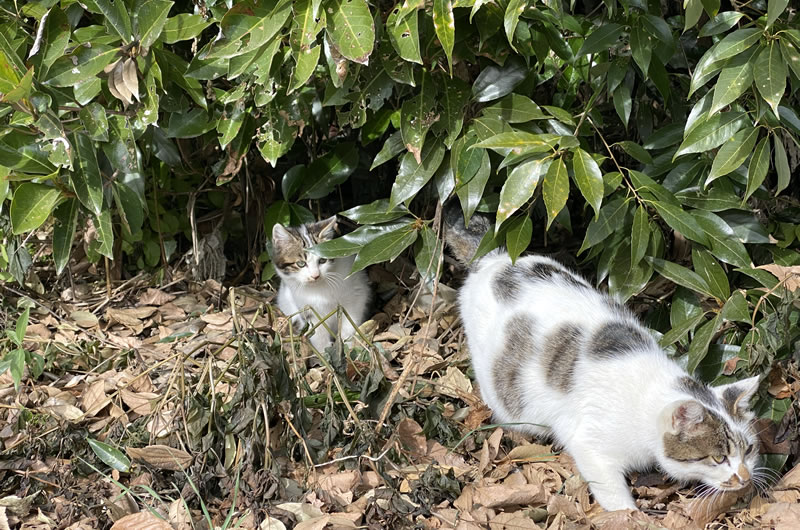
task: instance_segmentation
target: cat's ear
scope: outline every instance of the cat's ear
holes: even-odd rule
[[[671,429],[673,433],[688,432],[692,432],[696,427],[702,423],[705,416],[705,407],[697,401],[693,400],[686,400],[674,404],[671,415]]]
[[[315,238],[319,241],[327,241],[332,239],[336,236],[337,223],[338,223],[336,215],[326,219],[325,219],[313,224],[312,231],[317,237]]]
[[[723,402],[726,408],[734,415],[742,415],[749,410],[751,399],[759,388],[760,376],[755,376],[743,380],[713,388],[714,392],[718,395]]]
[[[289,242],[293,240],[294,238],[290,232],[280,223],[276,223],[273,227],[272,232],[272,239],[273,245],[278,246],[283,243],[284,244]]]

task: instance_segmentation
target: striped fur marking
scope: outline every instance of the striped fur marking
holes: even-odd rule
[[[524,392],[523,369],[526,363],[536,355],[534,328],[534,320],[529,314],[516,314],[508,320],[505,326],[505,342],[502,354],[496,359],[493,369],[493,375],[494,387],[506,411],[514,418],[518,419],[522,418],[524,407]]]
[[[588,347],[589,354],[600,359],[612,359],[622,354],[634,351],[640,351],[656,347],[654,339],[640,327],[630,322],[611,321],[604,324],[594,333]]]
[[[545,340],[543,361],[546,371],[547,383],[565,393],[569,392],[574,383],[575,364],[579,355],[582,339],[582,333],[578,325],[566,323],[560,326]]]

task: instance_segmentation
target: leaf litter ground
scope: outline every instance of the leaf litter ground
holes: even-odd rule
[[[212,280],[183,291],[184,281],[156,290],[141,276],[118,287],[109,299],[103,289],[77,284],[58,299],[40,300],[33,310],[25,346],[46,358],[44,374],[34,381],[27,370],[18,392],[8,372],[0,377],[0,528],[241,528],[282,529],[365,528],[554,529],[577,528],[798,528],[800,517],[800,467],[795,466],[763,495],[698,497],[692,487],[672,484],[657,472],[632,475],[631,483],[642,512],[604,512],[591,498],[570,457],[553,446],[490,423],[492,417],[469,378],[469,358],[454,307],[455,291],[443,284],[417,290],[413,265],[403,259],[370,270],[379,301],[354,349],[338,344],[323,353],[314,352],[275,308],[271,289],[223,288]],[[796,418],[800,388],[797,366],[789,364],[771,372],[769,393],[790,402],[790,417]],[[760,427],[763,446],[797,463],[797,440],[786,435],[797,423],[778,426],[768,420]],[[8,302],[16,302],[18,292],[2,287]],[[10,326],[15,316],[9,312],[4,319]]]

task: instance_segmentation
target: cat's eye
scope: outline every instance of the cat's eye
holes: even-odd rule
[[[318,262],[319,264],[323,264],[327,262],[328,260],[325,258],[319,258]]]
[[[728,460],[727,456],[718,456],[714,455],[716,456],[712,456],[712,460],[717,464],[720,465],[724,463]]]
[[[755,448],[754,444],[750,444],[746,449],[745,454],[745,456],[747,456],[751,454],[754,450]]]
[[[300,268],[302,268],[306,266],[306,262],[301,260],[302,261],[299,261],[295,262],[295,265]]]

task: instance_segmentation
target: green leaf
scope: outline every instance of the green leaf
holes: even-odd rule
[[[509,45],[516,51],[517,51],[513,43],[515,31],[519,21],[520,16],[524,11],[527,6],[527,0],[510,0],[505,10],[504,17],[504,29]]]
[[[34,67],[31,67],[14,88],[6,92],[0,99],[6,103],[16,103],[23,99],[30,97],[34,71]]]
[[[595,212],[596,217],[598,215],[604,192],[603,179],[598,165],[594,159],[586,152],[580,148],[576,148],[574,152],[573,163],[574,176],[579,189]]]
[[[71,182],[77,198],[88,210],[96,215],[100,214],[103,204],[103,186],[94,145],[92,141],[86,134],[76,133],[72,137],[72,143],[76,148],[77,152],[76,161],[76,169],[71,176]]]
[[[219,142],[221,148],[225,148],[229,143],[235,139],[246,117],[246,113],[244,108],[243,101],[240,100],[234,103],[230,113],[227,110],[222,113],[216,125],[217,130],[220,134]]]
[[[48,74],[48,79],[42,82],[45,85],[57,87],[72,87],[80,82],[92,77],[103,71],[103,69],[118,58],[118,49],[102,45],[95,45],[90,48],[80,46],[71,56],[63,56],[54,62]]]
[[[351,270],[351,274],[363,269],[371,264],[383,262],[392,261],[409,246],[415,242],[418,236],[418,232],[412,228],[404,227],[381,235],[364,245],[358,253],[356,257]]]
[[[557,158],[549,167],[545,176],[542,187],[542,194],[547,212],[548,220],[546,225],[548,230],[553,221],[566,204],[569,194],[569,180],[566,166],[562,158]],[[597,217],[594,221],[599,221]]]
[[[730,295],[730,286],[725,271],[716,259],[706,250],[696,247],[692,247],[692,262],[694,270],[703,278],[710,289],[712,295],[719,300],[726,300]]]
[[[778,106],[783,96],[786,86],[787,66],[782,57],[778,41],[774,40],[764,46],[758,55],[753,66],[755,82],[758,91],[774,112],[775,116],[779,116]]]
[[[56,188],[42,184],[25,182],[16,187],[9,211],[14,234],[18,235],[36,229],[45,222],[61,198],[61,192]]]
[[[696,370],[698,365],[706,356],[711,341],[722,323],[722,319],[720,313],[711,320],[702,325],[696,332],[690,345],[688,355],[688,361],[687,370],[691,375]]]
[[[523,62],[508,60],[502,68],[493,65],[485,67],[480,73],[474,82],[472,88],[473,99],[478,102],[486,102],[496,100],[509,94],[527,75],[527,69]]]
[[[774,153],[774,160],[777,177],[777,184],[775,192],[776,196],[787,187],[790,181],[791,174],[786,151],[780,136],[776,135],[773,135]]]
[[[720,12],[705,24],[701,29],[698,34],[699,37],[706,37],[726,32],[734,26],[744,15],[743,13],[736,11]]]
[[[421,161],[421,154],[424,144],[426,134],[437,118],[433,110],[436,102],[435,97],[435,86],[429,74],[424,72],[420,83],[419,92],[415,97],[407,100],[402,104],[400,117],[401,121],[400,128],[404,144],[410,153],[414,155],[417,162]]]
[[[588,54],[598,53],[606,50],[616,43],[623,33],[624,28],[620,24],[612,23],[605,23],[588,35],[579,51],[576,54],[577,57]]]
[[[326,32],[332,43],[343,57],[359,64],[367,64],[369,57],[373,50],[375,38],[375,29],[373,19],[366,0],[327,0],[326,5],[328,14],[327,18],[328,26]]]
[[[104,17],[104,22],[107,27],[119,36],[126,45],[133,41],[132,28],[127,6],[123,0],[116,0],[112,2],[111,0],[87,0],[82,4],[86,5],[91,12],[102,14]]]
[[[784,60],[796,77],[800,78],[800,52],[794,44],[787,39],[780,39],[780,45]],[[783,110],[787,107],[780,107],[779,110],[781,113],[781,118],[784,118]],[[797,132],[797,128],[795,128],[795,132]]]
[[[766,27],[768,28],[782,15],[786,8],[790,0],[768,0],[767,20]]]
[[[486,184],[491,174],[491,166],[489,154],[485,151],[469,151],[472,153],[479,153],[480,156],[478,168],[473,177],[470,178],[468,182],[458,187],[456,191],[465,216],[465,223],[467,223],[477,208],[483,195]]]
[[[315,245],[310,250],[321,257],[328,258],[335,258],[353,255],[357,253],[364,245],[382,235],[402,229],[409,230],[413,230],[415,221],[403,218],[395,221],[378,225],[367,225],[359,227],[354,231],[341,237]]]
[[[679,156],[691,153],[701,153],[718,147],[727,141],[740,129],[748,123],[747,116],[740,112],[724,112],[710,117],[692,129],[681,144],[674,156],[673,160]]]
[[[390,199],[390,209],[415,196],[430,179],[439,167],[444,157],[445,149],[443,143],[438,140],[434,142],[428,142],[423,149],[419,164],[411,153],[407,153],[402,157],[398,174],[392,188]]]
[[[510,173],[501,190],[495,228],[499,229],[500,225],[530,199],[541,178],[547,174],[553,160],[548,158],[527,161],[515,167]]]
[[[532,235],[532,223],[531,218],[527,215],[515,219],[511,222],[506,235],[506,245],[513,264],[516,260],[527,248],[530,243]]]
[[[681,207],[666,203],[655,201],[652,204],[656,209],[661,217],[671,228],[688,238],[704,245],[709,246],[709,242],[707,234],[703,231],[693,216],[688,212],[682,209]]]
[[[139,43],[142,48],[149,49],[156,41],[160,36],[165,26],[167,20],[167,16],[174,2],[166,0],[148,0],[138,8],[138,25]]]
[[[444,245],[444,241],[437,238],[435,232],[428,226],[424,226],[421,231],[422,247],[415,254],[415,262],[421,278],[425,282],[429,282],[436,278]]]
[[[348,210],[341,212],[342,215],[360,224],[377,224],[392,221],[408,214],[408,210],[402,205],[390,210],[388,199],[380,199],[368,204],[357,206]]]
[[[704,185],[708,186],[713,180],[730,173],[742,165],[747,158],[752,152],[756,142],[759,132],[759,127],[748,127],[738,132],[727,141],[719,150],[713,162],[711,170]]]
[[[236,2],[224,16],[219,26],[224,37],[213,42],[202,50],[193,62],[200,60],[225,59],[248,53],[258,49],[273,39],[277,33],[281,31],[292,13],[292,2],[286,1],[278,1],[274,6],[271,11],[250,1]]]
[[[710,244],[711,252],[719,259],[725,262],[739,267],[748,268],[751,266],[751,260],[746,249],[732,228],[722,218],[715,214],[704,210],[693,210],[691,213],[700,227],[708,237]]]
[[[539,120],[548,118],[532,100],[525,96],[515,93],[511,93],[502,99],[497,103],[484,109],[484,114],[493,113],[508,123],[523,123],[534,120]]]
[[[685,19],[684,32],[695,26],[703,12],[703,6],[701,0],[685,0],[684,7],[685,5]]]
[[[450,74],[452,78],[452,67],[453,63],[452,56],[455,40],[455,25],[451,0],[433,0],[433,23],[435,31],[445,53],[448,63]]]
[[[656,271],[660,273],[662,276],[676,284],[709,296],[713,296],[710,288],[705,280],[695,272],[684,267],[662,259],[647,256],[645,259],[652,264]]]
[[[646,210],[643,206],[639,205],[633,219],[631,243],[631,264],[637,264],[642,260],[646,253],[650,238],[650,233],[649,218]]]
[[[87,440],[90,447],[97,457],[111,468],[121,472],[128,472],[130,469],[131,461],[119,450],[111,445],[89,438]],[[116,0],[119,2],[122,0]]]
[[[162,41],[168,44],[172,44],[180,41],[192,39],[200,34],[204,30],[212,23],[205,20],[202,15],[182,13],[167,19],[161,34]]]
[[[375,157],[370,167],[370,171],[392,159],[405,150],[400,130],[390,136],[385,142],[381,149]]]
[[[76,232],[79,208],[79,202],[75,199],[69,199],[56,208],[54,212],[55,225],[53,231],[53,252],[56,269],[56,274],[59,276],[67,264],[70,256],[72,243]]]
[[[416,10],[401,18],[399,15],[400,9],[393,9],[388,18],[386,24],[386,28],[392,45],[402,59],[419,64],[422,64],[418,25],[418,13]]]
[[[706,56],[710,56],[712,61],[718,61],[736,56],[749,48],[759,40],[762,34],[762,30],[758,28],[748,28],[734,31],[723,38],[718,44],[707,51],[699,62],[703,62]]]
[[[296,52],[295,57],[296,62],[295,67],[292,73],[292,78],[287,93],[291,93],[305,84],[309,79],[317,66],[322,48],[320,45],[297,53]]]
[[[618,145],[629,155],[638,161],[644,164],[652,164],[653,160],[650,154],[643,147],[636,143],[631,141],[626,140],[615,143]]]
[[[299,194],[301,199],[320,199],[331,193],[335,187],[341,184],[351,175],[358,165],[359,153],[352,142],[338,144],[335,149],[314,161],[308,168],[305,174],[310,176],[304,179]]]
[[[216,123],[208,119],[208,114],[204,109],[194,108],[190,110],[174,112],[170,114],[168,125],[164,129],[165,135],[169,138],[192,138],[204,134],[215,127]]]
[[[768,137],[763,137],[756,147],[748,167],[747,182],[747,186],[743,201],[746,201],[763,183],[768,171],[770,163],[770,145]]]
[[[645,29],[643,25],[639,22],[631,28],[630,43],[632,54],[634,59],[646,78],[649,69],[653,45],[653,38]]]
[[[751,317],[748,304],[743,291],[739,290],[732,293],[730,297],[725,303],[721,311],[722,318],[726,320],[744,323],[751,323]]]
[[[603,241],[609,236],[621,228],[624,224],[628,206],[627,202],[621,198],[617,198],[608,202],[602,207],[598,216],[589,223],[584,240],[578,252],[578,254],[591,247]]]
[[[127,235],[132,235],[140,232],[144,221],[144,211],[142,203],[137,193],[127,185],[120,182],[113,182],[113,194],[117,208],[124,231]]]
[[[63,56],[66,49],[69,43],[71,27],[68,19],[65,13],[57,6],[53,6],[48,13],[46,21],[41,21],[46,25],[41,35],[40,47],[37,53],[33,53],[33,49],[31,50],[32,60],[39,74],[39,81],[43,80],[43,75],[58,58]]]
[[[460,134],[464,120],[464,109],[469,100],[470,93],[469,88],[464,82],[457,78],[444,80],[444,89],[442,95],[442,102],[444,113],[444,121],[447,132],[447,135],[444,141],[446,147],[450,150]]]
[[[701,311],[701,313],[689,318],[682,320],[675,325],[660,338],[659,343],[662,347],[667,347],[680,340],[689,332],[694,330],[705,318],[705,313]]]
[[[709,116],[714,114],[737,99],[752,85],[753,77],[753,63],[751,60],[752,54],[743,53],[729,61],[727,65],[723,68],[714,89],[712,104],[709,110]]]
[[[512,149],[515,154],[530,153],[553,151],[560,137],[552,134],[535,134],[519,131],[513,132],[506,132],[495,135],[472,146],[471,148],[506,149]]]
[[[98,216],[94,217],[94,225],[97,232],[97,237],[99,244],[97,251],[101,254],[113,260],[113,249],[114,237],[110,210],[106,209],[101,212]]]
[[[105,142],[109,140],[108,132],[109,128],[105,110],[99,103],[93,102],[79,110],[79,115],[89,137],[93,140],[101,141]]]

